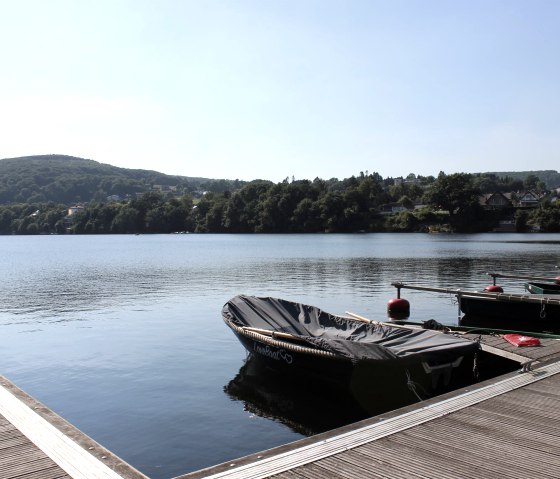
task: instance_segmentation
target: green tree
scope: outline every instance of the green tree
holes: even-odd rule
[[[515,219],[515,227],[517,232],[526,232],[529,228],[529,213],[525,210],[517,210],[514,217]]]
[[[128,205],[122,207],[111,223],[111,232],[116,233],[137,233],[144,229],[140,227],[142,217],[138,209]]]
[[[293,213],[291,221],[294,230],[304,233],[312,233],[324,231],[324,226],[321,219],[320,205],[309,198],[305,198],[299,202]]]
[[[534,174],[529,174],[525,179],[523,182],[523,185],[526,190],[536,190],[537,186],[537,185],[540,181],[539,177]]]
[[[466,220],[473,217],[473,215],[481,214],[481,210],[479,202],[480,190],[473,183],[472,175],[463,173],[459,173],[448,175],[442,172],[428,190],[424,196],[424,201],[431,206],[436,209],[447,211],[452,225],[461,229],[467,226]]]
[[[535,226],[539,226],[541,231],[546,232],[560,232],[560,207],[555,205],[547,204],[549,205],[544,205],[534,210],[531,221]]]
[[[406,195],[402,195],[397,202],[398,203],[404,207],[408,209],[410,209],[414,208],[414,204],[412,200]]]
[[[14,219],[15,215],[11,209],[5,207],[0,210],[0,234],[11,234],[12,230],[11,226]]]
[[[386,226],[388,230],[392,231],[401,232],[411,232],[415,231],[418,227],[418,221],[412,212],[408,211],[401,211],[395,215],[387,218],[386,222]]]

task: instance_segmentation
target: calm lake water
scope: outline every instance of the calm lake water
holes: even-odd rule
[[[485,272],[495,271],[552,276],[560,275],[560,235],[521,234],[443,235],[409,234],[300,235],[188,235],[0,237],[2,279],[0,286],[0,373],[138,469],[153,478],[168,478],[299,439],[304,435],[341,424],[320,423],[312,411],[330,410],[336,418],[338,402],[315,396],[320,406],[309,408],[315,398],[288,392],[288,387],[266,389],[267,385],[238,384],[246,353],[221,319],[221,306],[236,294],[274,296],[315,305],[335,314],[351,311],[373,319],[385,320],[387,300],[395,296],[392,280],[442,287],[481,289],[491,282]],[[411,320],[435,319],[451,325],[457,321],[457,307],[449,296],[403,290],[403,296],[411,301]],[[505,282],[506,291],[522,291],[522,281]],[[266,390],[257,398],[253,392],[261,386]]]

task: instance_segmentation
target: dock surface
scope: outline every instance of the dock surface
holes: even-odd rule
[[[475,341],[479,341],[482,349],[486,352],[518,362],[521,364],[529,361],[533,361],[537,364],[558,359],[560,360],[560,340],[548,338],[540,338],[541,345],[536,347],[517,347],[508,342],[499,335],[488,335],[466,334],[462,337]]]
[[[0,416],[0,479],[25,478],[66,479],[71,477],[50,458],[24,435],[11,423],[4,416]]]
[[[317,479],[321,478],[344,479],[376,478],[393,479],[451,479],[462,478],[483,479],[516,478],[550,479],[560,477],[560,363],[560,340],[544,339],[538,348],[517,348],[498,336],[479,338],[484,350],[502,350],[502,356],[524,363],[532,362],[533,369],[521,370],[348,426],[210,468],[181,476],[175,479]]]

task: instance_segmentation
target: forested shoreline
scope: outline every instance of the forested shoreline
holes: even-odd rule
[[[257,180],[245,184],[236,191],[206,192],[199,199],[189,194],[169,196],[153,191],[122,201],[93,201],[83,204],[69,217],[67,205],[51,202],[19,203],[0,205],[0,234],[127,234],[189,232],[200,233],[326,233],[447,231],[456,232],[478,232],[493,231],[500,222],[505,220],[514,224],[516,231],[560,232],[560,205],[553,191],[547,191],[543,182],[533,175],[524,181],[499,178],[492,175],[450,174],[440,173],[437,178],[411,175],[405,180],[384,179],[376,173],[365,173],[342,180],[285,180],[279,183]],[[481,203],[481,195],[488,192],[519,191],[528,189],[539,191],[539,204],[531,208],[508,206],[490,209]]]

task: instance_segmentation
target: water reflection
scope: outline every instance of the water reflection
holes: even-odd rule
[[[405,377],[400,384],[393,376],[390,384],[381,381],[364,383],[361,387],[345,389],[333,386],[332,384],[307,375],[288,374],[277,372],[269,368],[255,356],[249,355],[234,378],[224,386],[224,392],[234,401],[243,403],[244,412],[282,424],[297,434],[308,436],[327,431],[350,424],[406,406],[416,403],[420,400],[407,386]],[[440,390],[440,394],[511,372],[518,368],[517,363],[479,351],[477,357],[477,377],[463,377],[454,379],[451,383]]]
[[[379,389],[379,394],[369,396],[367,404],[354,397],[350,391],[336,388],[308,377],[286,375],[274,372],[261,363],[256,357],[250,356],[245,362],[235,377],[223,389],[232,400],[242,402],[246,411],[257,416],[270,419],[283,424],[295,432],[308,436],[346,425],[414,402],[408,397],[405,401],[403,398],[389,397],[383,394],[383,385],[372,385]]]

